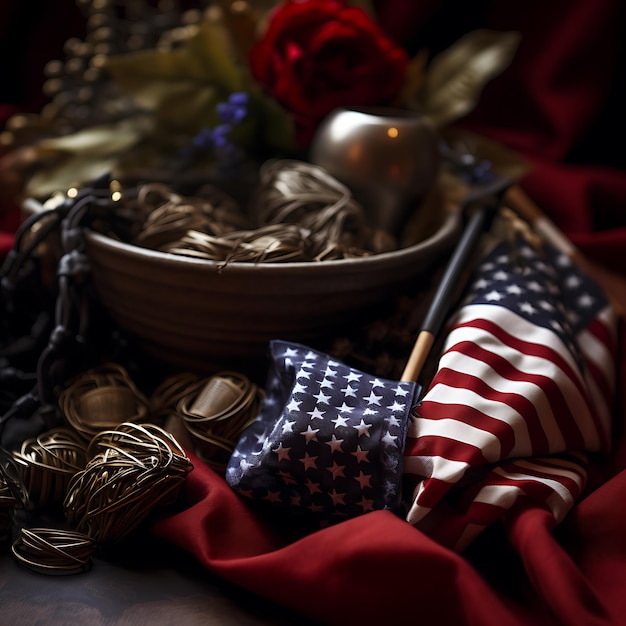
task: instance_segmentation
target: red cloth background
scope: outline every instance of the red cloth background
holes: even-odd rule
[[[154,533],[183,547],[214,572],[235,583],[327,624],[378,624],[410,619],[418,623],[493,626],[626,624],[626,449],[624,397],[616,407],[615,446],[611,456],[595,464],[586,495],[557,529],[548,514],[531,506],[484,534],[463,554],[452,553],[389,512],[376,512],[309,534],[286,520],[273,520],[236,497],[220,478],[198,460],[188,480],[180,512],[154,524]],[[424,0],[387,0],[378,2],[381,22],[391,35],[413,52],[422,47],[440,50],[468,31],[478,27],[520,31],[523,39],[512,66],[488,86],[477,109],[463,123],[522,152],[535,166],[521,185],[590,258],[626,277],[626,198],[624,104],[625,18],[622,0],[513,0],[509,2]],[[0,217],[0,231],[14,228],[16,215],[5,207]],[[626,370],[623,349],[618,388],[622,396],[626,387]],[[17,108],[28,103],[8,101]]]

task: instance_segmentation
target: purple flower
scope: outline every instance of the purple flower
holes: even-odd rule
[[[232,130],[232,126],[228,124],[221,124],[213,128],[212,135],[212,139],[213,145],[217,148],[223,148],[227,146],[230,142],[229,136]]]
[[[181,149],[178,157],[187,162],[203,156],[210,155],[215,159],[223,175],[230,175],[236,173],[236,168],[243,155],[241,149],[233,142],[231,137],[234,127],[242,121],[247,115],[249,98],[246,92],[233,92],[226,101],[217,104],[216,111],[221,123],[212,128],[204,127],[192,139],[189,145]]]
[[[247,113],[247,107],[249,98],[247,93],[243,92],[235,92],[231,94],[226,102],[222,102],[217,105],[216,110],[221,121],[226,124],[236,125],[246,117]]]

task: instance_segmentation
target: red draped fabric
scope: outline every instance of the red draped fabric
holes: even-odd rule
[[[187,550],[209,569],[232,582],[322,622],[332,624],[394,624],[405,618],[416,623],[488,626],[626,624],[626,446],[624,397],[620,397],[615,413],[614,445],[610,456],[595,460],[584,496],[558,527],[546,511],[529,505],[485,532],[462,555],[443,547],[390,512],[378,511],[311,533],[284,517],[272,518],[237,497],[218,475],[194,458],[195,468],[188,480],[179,512],[155,523],[153,533]],[[519,31],[523,37],[513,64],[487,87],[479,106],[462,124],[511,146],[530,159],[534,170],[520,183],[530,196],[590,258],[613,271],[618,296],[626,299],[626,288],[620,280],[626,277],[626,203],[624,89],[626,22],[622,0],[513,0],[509,2],[425,0],[387,0],[377,3],[382,24],[393,37],[413,52],[421,47],[444,48],[466,31],[479,27]],[[6,246],[17,219],[4,202],[0,218],[0,246]],[[622,347],[618,386],[622,396],[626,387],[626,352]]]

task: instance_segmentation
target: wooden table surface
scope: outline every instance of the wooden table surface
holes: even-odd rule
[[[313,624],[301,616],[228,583],[212,574],[187,555],[168,545],[161,544],[151,538],[145,540],[135,537],[131,541],[93,559],[93,565],[88,572],[66,576],[53,576],[34,573],[20,566],[5,546],[0,555],[0,624],[10,626],[202,626],[215,625],[259,626],[271,624],[279,626]]]

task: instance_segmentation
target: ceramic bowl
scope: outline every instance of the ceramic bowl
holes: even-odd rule
[[[166,253],[131,245],[92,230],[86,230],[87,251],[92,271],[93,286],[98,298],[116,323],[137,339],[147,354],[177,368],[207,373],[232,366],[245,373],[247,362],[264,362],[270,340],[276,338],[293,340],[317,347],[334,336],[372,320],[402,292],[419,288],[454,245],[460,230],[459,210],[431,197],[430,206],[420,207],[417,213],[423,239],[401,249],[360,258],[318,262],[252,263],[232,262],[220,271],[218,262]]]

